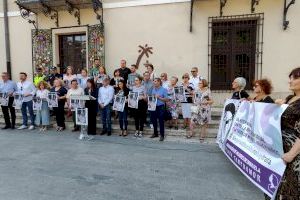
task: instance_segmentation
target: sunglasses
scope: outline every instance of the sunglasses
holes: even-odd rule
[[[197,71],[191,71],[191,73],[195,73]]]

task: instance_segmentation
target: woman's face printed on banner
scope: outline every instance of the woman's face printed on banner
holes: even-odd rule
[[[233,120],[235,113],[235,105],[232,103],[228,104],[225,108],[225,114],[223,120],[224,120],[223,127],[223,133],[226,133],[222,135],[222,141],[224,142],[226,139],[228,135],[232,125]]]

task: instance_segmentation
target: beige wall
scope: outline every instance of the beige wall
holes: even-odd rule
[[[195,66],[199,66],[202,75],[207,78],[208,70],[208,17],[219,15],[219,0],[204,0],[195,2],[193,25],[193,33],[189,33],[189,14],[190,6],[189,2],[183,3],[166,4],[123,8],[105,9],[104,15],[106,46],[106,65],[111,73],[119,64],[119,60],[123,58],[127,59],[128,64],[135,63],[138,56],[138,45],[148,44],[154,48],[154,53],[148,60],[155,64],[157,73],[167,72],[171,75],[181,76],[185,72],[189,72],[191,67]],[[272,78],[276,92],[287,92],[287,76],[291,68],[300,64],[300,45],[296,45],[300,43],[300,13],[296,11],[300,9],[300,4],[298,3],[291,7],[288,17],[291,28],[286,31],[282,29],[283,2],[279,0],[263,0],[256,8],[256,12],[265,12],[264,31],[263,64],[263,76]],[[33,27],[20,17],[10,17],[12,56],[12,63],[14,74],[21,70],[31,71],[31,42],[30,29]],[[224,15],[246,14],[250,13],[250,0],[229,0],[224,10]],[[93,24],[97,23],[94,13],[90,10],[81,10],[81,16],[82,24]],[[76,25],[76,19],[65,12],[59,12],[60,26],[65,26]],[[53,22],[41,15],[39,19],[40,28],[46,28],[55,27]],[[0,49],[0,63],[2,63],[2,54]],[[13,3],[10,7],[15,10]],[[141,71],[144,70],[142,65]]]

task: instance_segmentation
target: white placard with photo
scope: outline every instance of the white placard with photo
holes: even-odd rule
[[[76,124],[79,125],[88,125],[88,109],[86,108],[76,108],[75,113],[76,111]]]
[[[3,106],[8,106],[9,97],[7,93],[0,93],[0,105]]]
[[[148,110],[151,111],[155,111],[156,110],[157,98],[153,95],[149,95],[148,98]]]
[[[58,101],[57,94],[55,92],[52,92],[48,93],[48,99],[47,97],[48,107],[51,108],[58,107]]]
[[[180,102],[184,102],[188,101],[186,99],[185,91],[183,87],[184,86],[176,86],[178,87],[174,87],[174,89],[175,97],[176,101]]]
[[[16,93],[15,92],[14,97],[13,107],[15,107],[15,109],[21,109],[23,102],[23,95],[18,93]]]
[[[33,110],[37,110],[37,111],[42,109],[42,99],[39,97],[33,97]]]
[[[138,92],[129,92],[128,99],[128,107],[137,109],[138,108],[138,104],[139,98],[138,100],[139,94]]]
[[[194,98],[194,103],[196,104],[200,104],[202,101],[202,93],[198,91],[196,93],[195,91]]]
[[[125,96],[115,95],[114,99],[113,110],[121,112],[125,111],[124,110],[126,98],[124,97]]]
[[[78,108],[84,108],[85,106],[85,100],[74,99],[71,97],[70,101],[70,105],[71,111],[74,111]]]

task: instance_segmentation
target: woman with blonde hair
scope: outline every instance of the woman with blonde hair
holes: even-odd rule
[[[57,94],[58,102],[58,107],[54,107],[53,110],[55,115],[57,126],[57,131],[63,131],[65,128],[65,113],[64,108],[66,100],[67,89],[64,86],[63,88],[63,84],[62,80],[57,78],[57,79],[54,80],[54,87],[49,91],[54,92]]]
[[[41,99],[42,103],[42,105],[41,110],[37,110],[36,116],[35,123],[37,126],[41,126],[40,131],[45,131],[47,130],[47,126],[49,126],[50,122],[50,114],[47,100],[49,91],[49,86],[45,81],[41,81],[37,84],[37,88],[36,97]]]
[[[68,66],[66,69],[66,74],[63,75],[63,80],[66,88],[69,89],[71,86],[71,81],[75,79],[77,79],[77,75],[75,74],[73,74],[73,68],[72,66]]]
[[[96,84],[97,88],[98,88],[102,87],[103,83],[103,80],[107,78],[109,78],[109,77],[106,72],[106,68],[104,66],[100,66],[99,69],[99,73],[98,75],[94,77],[94,80]]]
[[[198,87],[195,89],[193,99],[194,97],[194,104],[195,104],[192,110],[192,114],[190,126],[190,135],[187,136],[187,138],[190,138],[194,136],[194,129],[196,125],[200,125],[201,129],[200,136],[200,142],[204,142],[205,139],[207,135],[207,130],[208,126],[211,121],[211,106],[213,102],[210,89],[208,88],[208,84],[207,80],[203,79],[202,78],[198,84]]]

